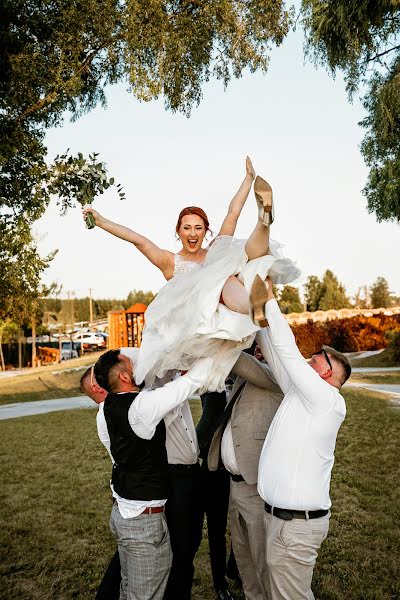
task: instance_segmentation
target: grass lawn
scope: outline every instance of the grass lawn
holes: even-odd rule
[[[85,355],[79,358],[59,363],[26,370],[22,373],[17,375],[0,377],[0,405],[21,402],[43,400],[77,396],[80,395],[79,384],[79,380],[87,366],[93,364],[97,360],[101,353],[98,352]]]
[[[93,599],[97,586],[115,548],[108,524],[111,503],[109,489],[110,461],[97,438],[94,412],[89,410],[73,410],[1,421],[1,517],[2,527],[0,600],[52,600]],[[400,508],[398,443],[400,432],[400,411],[391,407],[383,397],[369,392],[349,389],[345,391],[348,414],[339,434],[331,489],[333,504],[330,533],[322,547],[314,576],[313,592],[318,600],[394,600],[400,598]],[[205,537],[197,559],[193,600],[214,600]],[[199,402],[193,402],[195,418],[199,413]]]
[[[360,382],[364,383],[377,384],[400,384],[400,369],[397,371],[392,371],[365,373],[353,373],[350,380],[352,382],[358,383]]]
[[[380,353],[362,358],[355,357],[351,359],[351,363],[353,367],[400,367],[398,355],[396,359],[396,353],[394,349],[390,345]]]

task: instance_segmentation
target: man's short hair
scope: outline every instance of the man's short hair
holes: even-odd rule
[[[80,390],[82,393],[86,393],[85,386],[87,380],[90,376],[91,373],[93,369],[93,366],[91,366],[84,372],[80,379]]]
[[[333,348],[325,345],[324,344],[323,348],[331,358],[332,357],[338,364],[339,362],[343,369],[343,375],[340,382],[342,386],[347,381],[351,374],[352,369],[349,361],[347,357]]]
[[[95,364],[94,373],[97,384],[108,392],[116,391],[118,376],[119,372],[125,369],[125,365],[120,358],[120,349],[109,350],[102,355]],[[116,369],[115,367],[120,367]]]

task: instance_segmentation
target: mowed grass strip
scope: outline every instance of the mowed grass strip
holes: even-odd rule
[[[76,410],[10,420],[1,422],[1,506],[2,536],[0,597],[5,600],[47,600],[92,599],[115,547],[108,525],[111,504],[109,491],[110,461],[97,437],[93,410]],[[399,528],[400,516],[398,444],[400,429],[400,411],[393,409],[383,397],[364,391],[346,390],[348,416],[339,433],[332,484],[333,506],[330,533],[322,547],[315,571],[313,587],[316,598],[320,600],[393,600],[400,597],[400,543]],[[207,540],[205,535],[196,562],[193,600],[214,600],[208,557]],[[191,404],[196,418],[200,415],[199,400]]]
[[[359,382],[375,384],[391,384],[400,385],[400,369],[395,371],[375,372],[370,373],[366,372],[357,373],[353,373],[350,380],[352,382]]]
[[[56,364],[44,366],[32,369],[26,369],[23,373],[10,376],[6,376],[0,377],[0,405],[22,402],[45,400],[67,397],[71,397],[80,395],[79,384],[80,377],[88,366],[95,363],[101,353],[97,352],[95,353],[87,354],[79,358]]]

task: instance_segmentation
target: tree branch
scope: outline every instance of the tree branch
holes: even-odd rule
[[[25,110],[16,120],[19,123],[27,118],[31,114],[36,111],[39,110],[52,102],[57,98],[60,92],[64,89],[75,79],[80,76],[91,63],[99,52],[106,47],[111,46],[114,42],[119,41],[124,36],[120,33],[111,38],[111,43],[105,43],[91,51],[81,64],[80,68],[66,81],[64,82],[42,99],[38,101]]]
[[[400,49],[400,45],[393,47],[375,55],[374,57],[369,58],[367,62],[371,62],[395,50]]]

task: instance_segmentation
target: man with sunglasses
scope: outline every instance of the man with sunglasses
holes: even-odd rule
[[[269,574],[271,600],[312,600],[314,596],[311,590],[312,575],[319,548],[328,533],[331,501],[329,494],[330,483],[337,434],[346,413],[345,401],[339,391],[352,372],[347,357],[326,345],[308,361],[301,355],[290,327],[281,313],[273,293],[272,283],[267,277],[268,289],[259,277],[253,285],[251,297],[254,310],[265,304],[265,315],[268,325],[257,334],[258,344],[284,394],[284,398],[270,426],[260,457],[258,476],[258,490],[265,503],[266,545],[266,558]]]

